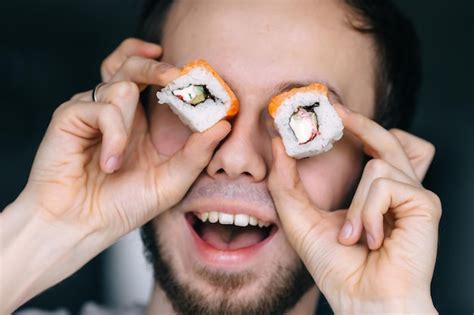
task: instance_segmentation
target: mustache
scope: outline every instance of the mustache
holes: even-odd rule
[[[260,184],[247,183],[229,182],[214,181],[205,183],[197,181],[189,190],[181,202],[184,205],[196,200],[203,199],[215,199],[231,201],[241,201],[252,204],[256,206],[260,206],[267,207],[274,210],[273,200],[268,190]]]

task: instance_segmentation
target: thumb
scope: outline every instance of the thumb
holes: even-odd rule
[[[167,209],[181,200],[187,191],[202,171],[208,164],[213,155],[215,149],[231,130],[231,124],[227,121],[223,120],[204,132],[192,134],[181,149],[177,152],[165,163],[160,168],[157,178],[158,182],[157,185],[159,192],[159,206],[162,210]]]
[[[318,261],[318,253],[323,253],[327,243],[324,239],[326,234],[324,231],[326,212],[316,207],[310,200],[300,179],[296,166],[296,161],[286,155],[282,142],[280,138],[274,138],[272,142],[273,162],[271,173],[269,174],[268,186],[276,207],[277,212],[284,231],[289,241],[303,261],[310,272],[313,273],[316,266],[311,266]]]

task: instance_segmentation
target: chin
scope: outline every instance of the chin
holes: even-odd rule
[[[297,255],[290,246],[284,235],[274,211],[269,211],[264,208],[227,200],[210,200],[198,199],[167,211],[152,221],[144,230],[144,240],[154,267],[156,279],[177,311],[181,313],[202,312],[211,314],[220,312],[238,313],[243,307],[249,314],[264,309],[280,312],[293,306],[314,283]]]

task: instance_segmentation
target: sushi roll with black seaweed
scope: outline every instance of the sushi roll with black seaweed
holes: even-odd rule
[[[273,117],[276,126],[282,138],[287,154],[292,157],[299,159],[319,154],[327,151],[332,148],[332,144],[343,136],[343,126],[342,121],[329,101],[328,96],[328,88],[322,84],[315,83],[305,87],[297,88],[273,97],[268,107],[269,114]]]
[[[178,115],[182,122],[188,126],[194,131],[203,131],[211,127],[222,119],[230,118],[236,115],[239,109],[239,103],[234,93],[224,81],[210,65],[205,60],[196,60],[184,66],[181,72],[182,75],[173,81],[156,94],[160,104],[168,104],[174,113]]]

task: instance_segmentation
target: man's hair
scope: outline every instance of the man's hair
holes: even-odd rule
[[[376,81],[375,92],[375,114],[374,119],[387,129],[395,127],[406,129],[410,126],[414,113],[417,100],[417,96],[421,83],[421,62],[418,36],[412,23],[390,0],[342,0],[352,12],[348,21],[355,30],[372,37],[376,45],[377,63],[375,70]],[[139,28],[138,36],[148,41],[161,42],[163,27],[166,22],[166,18],[173,0],[146,0]]]

